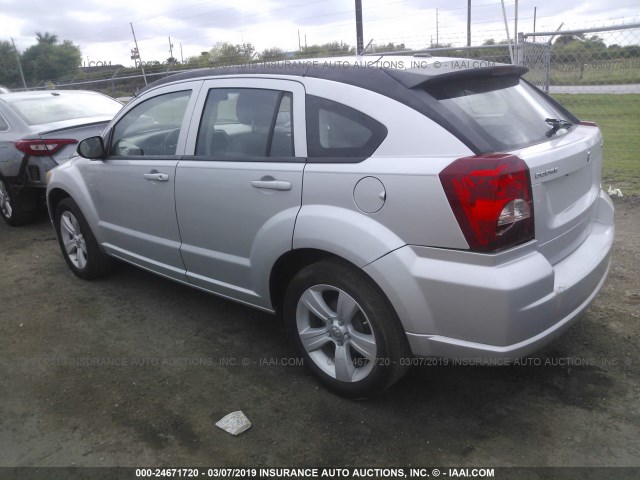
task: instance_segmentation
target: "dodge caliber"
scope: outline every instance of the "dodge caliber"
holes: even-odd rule
[[[107,274],[117,258],[173,280],[281,316],[292,347],[319,381],[333,391],[348,397],[374,396],[398,380],[415,357],[473,358],[508,362],[536,351],[569,327],[587,308],[605,282],[614,234],[612,202],[600,188],[603,139],[596,124],[581,120],[522,78],[527,69],[510,65],[467,68],[473,63],[445,58],[382,57],[362,65],[357,60],[257,66],[184,72],[151,84],[119,112],[100,136],[84,139],[78,146],[79,156],[48,172],[48,208],[65,260],[76,275],[87,280]]]

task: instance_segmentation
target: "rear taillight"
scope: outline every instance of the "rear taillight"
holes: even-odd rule
[[[15,142],[15,147],[19,150],[27,154],[37,156],[51,155],[54,154],[66,145],[79,143],[77,139],[27,139]]]
[[[515,155],[501,154],[491,154],[460,158],[451,164],[441,172],[439,176],[449,202],[462,231],[471,249],[480,252],[494,252],[526,242],[534,238],[534,227],[532,194],[529,170],[524,161]]]
[[[589,121],[580,121],[578,124],[584,126],[598,127],[597,123]]]

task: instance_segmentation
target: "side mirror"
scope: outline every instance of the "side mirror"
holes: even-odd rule
[[[102,159],[106,157],[106,153],[102,136],[93,136],[95,137],[90,137],[83,140],[78,144],[77,153],[81,156],[88,159]]]

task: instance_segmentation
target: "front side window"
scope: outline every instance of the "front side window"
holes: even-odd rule
[[[132,109],[118,122],[113,130],[110,153],[113,156],[157,156],[176,155],[178,138],[191,92],[191,90],[159,95],[143,102]]]
[[[241,88],[237,89],[220,88],[212,89],[208,93],[199,128],[195,152],[197,156],[218,157],[233,159],[240,159],[262,157],[293,157],[292,93],[274,90]]]
[[[339,103],[307,94],[306,101],[307,132],[308,152],[309,157],[329,157],[362,158],[370,156],[379,146],[387,135],[387,128],[376,120],[357,110]]]

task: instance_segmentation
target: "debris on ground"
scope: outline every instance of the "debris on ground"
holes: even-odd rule
[[[224,417],[216,423],[216,426],[229,433],[235,436],[240,434],[249,429],[252,425],[249,419],[245,415],[242,411],[237,411],[229,414]]]

